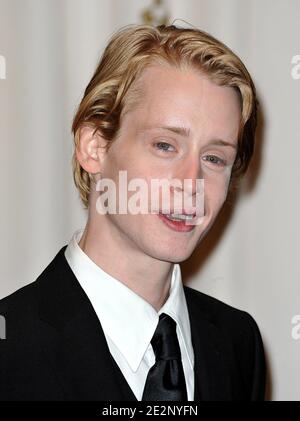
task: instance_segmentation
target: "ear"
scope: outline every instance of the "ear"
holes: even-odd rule
[[[79,137],[78,144],[76,148],[76,156],[78,161],[84,170],[91,174],[95,174],[101,172],[106,151],[107,141],[102,137],[98,131],[94,134],[95,127],[86,124],[81,126],[79,130]]]

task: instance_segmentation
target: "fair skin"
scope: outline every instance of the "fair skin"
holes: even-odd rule
[[[107,151],[103,147],[106,143],[99,133],[93,136],[93,129],[87,126],[82,127],[79,144],[76,153],[81,166],[88,172],[96,175],[96,181],[100,171],[101,177],[113,179],[118,185],[119,170],[128,170],[128,180],[136,177],[143,178],[149,183],[152,178],[183,179],[193,179],[193,185],[196,179],[203,178],[205,189],[205,214],[202,222],[189,232],[177,232],[166,226],[156,214],[122,215],[100,215],[96,210],[96,201],[99,194],[92,183],[89,201],[89,214],[88,221],[79,245],[86,254],[105,271],[122,282],[152,305],[157,311],[161,308],[168,296],[172,271],[174,263],[184,261],[189,257],[213,224],[227,196],[232,166],[235,161],[238,132],[241,115],[239,99],[233,88],[218,86],[198,71],[191,69],[180,70],[168,65],[155,65],[145,68],[139,80],[144,92],[140,102],[122,118],[120,134]],[[188,135],[183,135],[161,127],[184,127],[190,130]],[[231,145],[216,144],[215,139],[221,139]],[[162,150],[158,142],[167,143]],[[209,161],[208,156],[218,157]],[[189,193],[195,196],[195,189]]]

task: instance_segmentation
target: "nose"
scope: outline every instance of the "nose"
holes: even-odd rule
[[[192,196],[196,194],[201,184],[201,180],[203,177],[201,165],[199,156],[191,155],[183,161],[181,161],[176,170],[175,178],[180,180],[185,194]]]

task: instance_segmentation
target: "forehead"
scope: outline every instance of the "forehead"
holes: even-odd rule
[[[241,115],[241,107],[238,95],[234,88],[221,86],[213,82],[205,75],[197,70],[189,68],[182,70],[169,65],[162,65],[156,64],[146,68],[133,86],[135,104],[126,117],[136,126],[162,125],[166,124],[187,126],[194,130],[208,128],[215,131],[220,130],[223,132],[214,134],[233,136],[239,127]]]

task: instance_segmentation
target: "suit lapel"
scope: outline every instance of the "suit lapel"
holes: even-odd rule
[[[200,292],[196,298],[194,291],[187,287],[184,287],[187,303],[190,320],[192,341],[195,359],[194,371],[195,379],[194,401],[209,400],[230,400],[231,396],[231,381],[229,367],[229,362],[227,361],[228,349],[227,342],[219,328],[214,324],[209,315],[205,310],[205,306],[201,307]]]
[[[39,304],[40,318],[39,333],[44,345],[44,352],[54,370],[63,391],[64,399],[69,400],[137,400],[125,379],[121,371],[110,353],[100,322],[88,298],[81,287],[66,260],[64,255],[65,245],[50,264],[40,276],[39,285]]]

